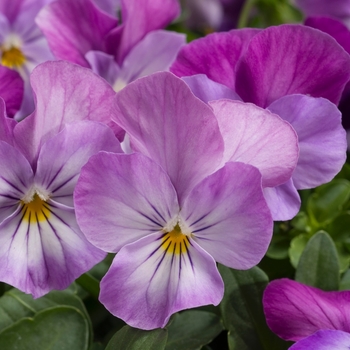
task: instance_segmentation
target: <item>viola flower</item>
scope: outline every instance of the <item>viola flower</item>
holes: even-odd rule
[[[350,291],[344,291],[326,292],[289,279],[273,280],[266,288],[263,298],[264,310],[267,322],[272,331],[285,340],[297,341],[298,342],[289,349],[297,350],[317,349],[347,349],[350,344],[350,321],[349,319]]]
[[[201,39],[193,41],[181,49],[177,59],[170,70],[181,77],[189,84],[193,92],[205,102],[221,98],[241,99],[270,110],[289,122],[297,132],[299,139],[300,155],[298,165],[292,179],[278,187],[267,187],[264,192],[275,220],[288,220],[296,215],[300,206],[300,199],[297,189],[313,188],[329,181],[339,172],[346,159],[346,136],[341,124],[341,114],[333,104],[324,98],[338,104],[345,85],[350,78],[350,57],[331,37],[313,29],[297,25],[284,25],[259,31],[251,29],[237,30],[226,33],[215,33]],[[225,131],[230,126],[224,125]],[[292,46],[290,40],[295,41]]]
[[[120,152],[120,146],[111,129],[105,125],[109,120],[115,93],[103,80],[84,68],[65,62],[49,62],[38,66],[31,75],[31,84],[35,94],[36,108],[32,114],[19,123],[6,117],[4,103],[0,103],[1,110],[0,151],[2,162],[0,173],[0,280],[38,298],[53,289],[65,289],[79,276],[105,257],[105,253],[96,248],[87,241],[76,223],[73,201],[73,190],[82,166],[86,163],[90,156],[102,150]]]
[[[168,70],[178,51],[185,42],[185,36],[177,33],[161,30],[171,22],[180,12],[178,0],[149,0],[145,1],[131,0],[121,0],[121,12],[122,22],[119,26],[117,19],[98,8],[91,0],[60,0],[52,3],[41,11],[36,20],[39,26],[45,35],[53,52],[57,58],[67,60],[90,68],[105,79],[118,91],[131,81],[157,71]],[[111,8],[110,3],[105,3],[106,7]]]
[[[297,160],[298,153],[296,136],[291,127],[277,116],[255,106],[233,101],[217,101],[222,104],[216,108],[236,108],[236,125],[235,144],[230,149],[232,161],[227,162],[222,138],[216,118],[212,109],[194,96],[184,82],[170,73],[162,72],[138,80],[130,84],[117,94],[118,110],[115,114],[116,121],[127,133],[134,153],[121,155],[102,152],[91,158],[83,168],[75,190],[74,199],[78,223],[88,240],[102,250],[117,253],[109,270],[101,282],[100,300],[110,312],[134,327],[149,329],[165,326],[173,313],[188,308],[209,304],[218,304],[223,296],[223,283],[216,267],[215,261],[236,269],[247,269],[257,264],[265,254],[272,234],[272,220],[262,192],[262,182],[277,184],[291,176]],[[252,123],[251,113],[259,120],[259,127]],[[280,153],[275,152],[280,146]],[[262,148],[262,138],[265,142]]]
[[[45,38],[33,20],[42,7],[51,0],[24,0],[12,1],[0,0],[0,46],[1,64],[17,71],[21,76],[25,83],[25,90],[21,109],[15,119],[21,119],[33,111],[34,107],[34,103],[32,99],[32,93],[30,89],[29,76],[35,66],[45,61],[53,59],[53,55],[50,51]]]

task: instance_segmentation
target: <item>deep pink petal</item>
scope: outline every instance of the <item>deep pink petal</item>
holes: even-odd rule
[[[179,210],[175,191],[169,178],[159,166],[148,158],[140,154],[136,153],[130,155],[101,153],[93,157],[89,161],[82,169],[74,194],[74,199],[78,223],[89,241],[101,249],[110,252],[117,252],[123,246],[149,234],[162,230],[177,214]]]
[[[141,2],[137,0],[121,0],[121,12],[123,24],[116,29],[109,35],[108,42],[108,53],[113,53],[117,61],[120,65],[131,49],[151,31],[165,28],[174,19],[179,15],[180,11],[179,1],[175,0],[145,0]]]
[[[284,221],[292,219],[300,210],[301,200],[297,190],[294,185],[292,178],[285,183],[279,186],[273,187],[264,187],[264,195],[271,212],[274,221]]]
[[[47,62],[40,65],[34,70],[31,76],[32,87],[35,95],[36,104],[36,108],[34,112],[16,126],[14,132],[17,143],[30,162],[34,162],[41,146],[46,140],[61,131],[67,123],[83,120],[92,120],[101,122],[107,124],[111,123],[111,115],[115,97],[115,93],[109,84],[103,79],[95,75],[91,70],[63,61],[58,61],[54,62]]]
[[[241,98],[232,90],[226,86],[222,84],[215,82],[207,77],[206,75],[202,74],[198,74],[191,76],[187,76],[181,77],[191,89],[194,95],[206,103],[210,101],[221,99],[241,100]]]
[[[272,281],[267,287],[264,293],[263,301],[265,314],[267,322],[272,331],[284,339],[296,341],[309,336],[318,330],[326,329],[341,330],[346,332],[350,331],[350,291],[332,292],[326,292],[313,287],[310,287],[295,281],[286,279]]]
[[[333,179],[336,174],[340,171],[346,159],[346,152],[347,146],[346,133],[341,123],[341,114],[335,105],[322,98],[314,98],[303,95],[290,95],[282,98],[271,104],[268,109],[277,114],[291,124],[295,130],[298,136],[300,152],[298,163],[293,175],[293,182],[297,189],[304,189],[316,187]]]
[[[195,187],[185,201],[181,211],[181,218],[188,227],[196,242],[219,262],[227,266],[237,269],[247,269],[252,267],[260,261],[266,252],[272,236],[272,220],[270,212],[263,195],[261,184],[261,175],[255,167],[241,163],[229,162],[222,168],[205,179]]]
[[[299,153],[297,136],[292,127],[278,116],[256,106],[238,101],[221,100],[209,102],[218,121],[219,125],[225,144],[224,161],[233,161],[242,162],[253,165],[261,171],[264,187],[273,187],[284,183],[291,177],[297,163]]]
[[[23,81],[19,74],[15,71],[4,66],[0,66],[0,95],[4,100],[6,104],[6,110],[9,117],[13,117],[14,115],[19,109],[21,105],[23,96],[23,92],[24,86]]]
[[[177,58],[170,70],[179,77],[199,74],[206,74],[212,80],[227,86],[234,90],[235,88],[235,71],[237,62],[245,51],[252,37],[259,33],[258,29],[245,28],[240,30],[234,30],[229,32],[215,33],[209,35],[203,38],[193,41],[185,46],[181,49]]]
[[[194,96],[184,81],[167,72],[160,72],[133,82],[123,89],[117,96],[120,113],[116,121],[129,135],[133,146],[142,153],[148,156],[163,167],[170,177],[177,191],[180,203],[194,185],[206,176],[216,170],[221,160],[223,149],[223,142],[217,122],[211,108]]]
[[[14,143],[13,130],[17,123],[14,119],[10,118],[7,117],[6,109],[4,100],[0,97],[0,141],[3,141],[11,145]]]
[[[310,336],[299,341],[290,348],[290,350],[348,350],[350,347],[350,334],[346,332],[334,330],[320,330]]]
[[[45,142],[41,148],[37,164],[37,168],[35,178],[35,182],[47,190],[55,201],[67,203],[68,200],[73,207],[73,192],[81,169],[92,155],[96,154],[100,151],[117,152],[121,152],[120,144],[111,129],[105,125],[96,122],[88,121],[82,121],[76,123],[67,125],[61,132]]]
[[[123,247],[116,256],[109,270],[101,282],[100,300],[109,311],[133,327],[144,329],[150,329],[165,327],[171,315],[180,310],[211,304],[217,305],[222,299],[224,287],[213,258],[190,239],[191,244],[185,253],[175,254],[168,252],[163,248],[161,240],[163,233],[155,233]]]
[[[117,25],[117,20],[102,11],[90,0],[61,0],[53,2],[42,10],[40,12],[36,19],[38,25],[46,37],[50,47],[56,58],[66,60],[88,67],[88,64],[84,56],[88,51],[97,50],[104,51],[104,40],[109,31]]]
[[[336,104],[338,103],[345,85],[350,78],[350,57],[338,43],[328,35],[312,28],[299,25],[283,25],[275,27],[270,27],[260,32],[252,38],[246,51],[237,68],[236,85],[236,90],[243,100],[265,108],[274,101],[285,95],[299,93],[319,97],[324,97]]]

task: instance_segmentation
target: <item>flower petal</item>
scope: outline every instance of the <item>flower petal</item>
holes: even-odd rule
[[[177,214],[179,210],[175,191],[169,178],[159,166],[148,158],[140,154],[136,153],[130,155],[110,154],[102,152],[97,155],[93,156],[83,168],[75,190],[74,199],[78,223],[88,240],[101,249],[110,252],[117,252],[123,246],[148,234],[162,230]]]
[[[209,176],[196,186],[185,201],[181,211],[181,218],[188,227],[193,236],[193,239],[217,261],[227,266],[237,269],[249,269],[258,263],[266,252],[272,236],[272,218],[264,198],[261,185],[261,174],[255,167],[241,163],[230,162],[215,173]]]
[[[348,350],[350,347],[350,334],[346,332],[334,330],[320,330],[310,336],[299,341],[288,349],[293,350]]]
[[[28,162],[18,150],[5,142],[0,141],[0,157],[1,161],[0,174],[0,222],[15,212],[18,206],[20,201],[25,195],[28,190],[31,186],[33,181],[33,172]]]
[[[325,97],[335,104],[339,102],[344,87],[350,77],[350,57],[338,43],[328,35],[312,28],[299,25],[283,25],[275,27],[270,27],[260,32],[252,38],[245,53],[237,67],[236,90],[243,100],[265,108],[274,101],[285,95],[298,93],[310,95],[314,97]]]
[[[316,187],[333,179],[336,174],[340,171],[346,159],[346,152],[347,146],[346,133],[341,123],[341,114],[335,105],[322,98],[314,98],[303,95],[292,95],[283,97],[270,105],[268,109],[290,123],[298,134],[300,153],[298,163],[293,175],[293,182],[297,189],[306,189]]]
[[[38,155],[41,145],[48,139],[59,132],[64,128],[65,124],[82,120],[93,120],[108,124],[112,122],[110,120],[115,97],[115,93],[109,84],[103,79],[95,75],[91,70],[63,61],[58,61],[54,62],[47,62],[40,65],[34,70],[31,76],[31,81],[36,101],[36,109],[31,115],[19,123],[15,128],[14,132],[16,140],[22,151],[30,162],[33,163]]]
[[[291,126],[276,115],[269,112],[256,106],[237,101],[220,100],[222,101],[213,101],[209,104],[213,109],[214,113],[217,118],[219,125],[225,144],[224,161],[235,161],[250,164],[258,168],[262,175],[263,187],[273,187],[285,183],[292,175],[297,163],[299,154],[297,135]]]
[[[177,191],[180,203],[194,185],[206,176],[216,170],[221,161],[223,149],[223,142],[217,122],[211,108],[194,96],[184,81],[167,72],[161,72],[140,79],[130,84],[117,94],[117,100],[120,112],[115,121],[129,134],[131,143],[135,149],[148,156],[160,165],[169,175]]]
[[[91,50],[95,50],[104,51],[104,40],[106,36],[117,24],[117,20],[99,9],[91,0],[62,0],[55,1],[42,9],[36,18],[36,22],[46,37],[50,47],[56,58],[70,61],[89,68],[88,63],[84,57],[87,52]]]
[[[161,30],[157,30],[149,33],[138,43],[133,47],[125,58],[118,79],[126,85],[128,83],[138,78],[160,71],[168,70],[170,66],[175,59],[180,47],[184,45],[186,41],[185,36],[182,34]],[[143,60],[139,60],[141,56]]]
[[[284,221],[292,219],[300,210],[301,200],[297,190],[294,185],[292,178],[285,183],[281,185],[274,187],[264,187],[264,195],[267,203],[270,209],[272,217],[274,221]]]
[[[3,141],[11,145],[15,144],[14,143],[13,130],[17,123],[14,119],[10,118],[7,117],[5,102],[1,97],[0,100],[0,141]]]
[[[14,115],[19,109],[21,105],[22,101],[24,86],[23,80],[17,72],[11,69],[7,68],[3,66],[0,66],[0,95],[4,100],[6,104],[6,110],[9,117],[13,117]]]
[[[51,198],[57,201],[73,207],[73,192],[82,166],[86,164],[90,157],[100,151],[118,152],[122,152],[119,141],[115,137],[112,130],[104,124],[90,121],[83,121],[72,124],[69,124],[58,134],[53,137],[42,145],[38,159],[35,179],[35,183],[42,187],[51,194]]]
[[[164,250],[161,240],[163,233],[155,233],[123,247],[116,256],[109,270],[101,282],[100,300],[110,312],[120,318],[133,327],[144,329],[149,329],[165,327],[171,315],[176,312],[185,309],[210,304],[217,305],[222,299],[224,286],[213,258],[190,239],[190,245],[185,253],[173,254]]]
[[[40,297],[53,289],[65,289],[78,277],[99,262],[105,257],[105,253],[99,250],[86,241],[75,220],[74,210],[49,200],[43,208],[43,215],[36,218],[26,215],[22,206],[10,217],[0,224],[0,263],[2,267],[0,271],[0,280],[5,282],[27,293],[33,294],[34,298]]]
[[[284,279],[272,281],[267,287],[264,293],[263,301],[265,314],[268,325],[272,330],[283,339],[297,341],[306,337],[321,329],[326,329],[341,330],[346,332],[350,331],[350,291],[334,292],[325,292],[316,288],[310,287],[292,280]]]
[[[180,77],[198,74],[205,74],[212,80],[227,86],[235,91],[235,73],[236,65],[238,61],[247,48],[249,41],[261,30],[246,28],[245,29],[235,30],[228,32],[214,33],[193,41],[185,46],[181,49],[175,62],[171,67],[170,71]]]
[[[123,61],[133,47],[145,37],[145,35],[154,30],[165,28],[168,24],[180,14],[180,6],[178,0],[145,0],[141,2],[137,0],[121,0],[121,12],[123,24],[110,33],[107,42],[109,53],[113,53],[116,58],[117,63],[121,65]]]
[[[191,89],[194,95],[206,103],[210,101],[221,99],[241,100],[241,98],[232,90],[226,86],[219,83],[215,82],[207,77],[206,75],[202,74],[197,74],[197,75],[182,77],[182,78]]]

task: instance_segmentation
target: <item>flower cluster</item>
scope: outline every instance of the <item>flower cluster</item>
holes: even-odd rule
[[[350,76],[350,31],[335,18],[311,17],[304,24],[284,24],[263,29],[244,28],[213,33],[186,44],[185,35],[165,29],[181,12],[178,0],[17,0],[10,3],[0,0],[0,76],[0,242],[0,281],[39,298],[53,290],[65,289],[112,253],[113,260],[100,282],[100,301],[110,313],[134,327],[149,330],[166,327],[172,315],[183,310],[222,302],[225,286],[216,263],[238,270],[248,270],[259,264],[266,254],[273,236],[274,221],[292,220],[301,208],[300,190],[310,190],[332,180],[342,168],[346,160],[347,142],[344,117],[349,106]],[[316,349],[330,349],[331,344],[349,345],[349,321],[339,305],[348,307],[349,292],[324,292],[287,280],[272,282],[265,291],[264,302],[268,326],[284,339],[298,341],[291,349],[311,349],[311,344],[323,344]],[[311,14],[311,1],[299,1],[300,8]],[[222,14],[212,27],[227,29]],[[198,9],[198,2],[192,1],[187,6]],[[196,18],[195,10],[185,23]],[[233,6],[242,9],[243,0]],[[222,0],[219,6],[230,7]]]

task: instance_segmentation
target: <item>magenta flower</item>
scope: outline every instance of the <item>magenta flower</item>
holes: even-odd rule
[[[348,349],[350,345],[350,321],[349,317],[350,305],[350,291],[326,292],[313,287],[310,287],[295,281],[286,279],[272,281],[266,288],[263,299],[264,310],[267,322],[272,331],[285,340],[297,341],[297,343],[290,348],[294,350]]]
[[[284,25],[276,27],[271,27],[261,31],[253,29],[236,30],[226,33],[216,33],[192,42],[181,49],[177,59],[170,69],[184,79],[196,95],[206,102],[220,98],[240,99],[267,108],[289,122],[297,132],[299,139],[300,155],[298,165],[292,179],[281,185],[273,188],[269,186],[265,189],[265,195],[275,220],[289,220],[299,211],[300,199],[296,189],[313,188],[331,180],[340,170],[345,161],[346,153],[346,140],[345,133],[341,125],[341,114],[334,105],[325,99],[338,103],[345,85],[350,78],[350,58],[338,44],[329,36],[310,28],[297,25]],[[229,130],[226,124],[222,129]]]
[[[118,91],[131,81],[154,72],[168,69],[174,60],[179,49],[185,42],[184,35],[162,30],[166,26],[179,14],[180,8],[177,0],[149,0],[145,1],[129,0],[121,0],[121,10],[122,22],[119,26],[116,18],[99,9],[91,0],[60,0],[54,2],[42,10],[37,18],[37,22],[48,40],[50,47],[57,58],[67,60],[91,68],[98,74],[104,78]]]
[[[135,327],[149,329],[165,326],[172,314],[180,310],[207,304],[218,304],[223,296],[223,283],[217,270],[215,261],[237,269],[247,269],[257,264],[265,254],[271,237],[272,220],[262,192],[262,183],[278,184],[289,178],[295,167],[298,153],[296,136],[289,125],[269,112],[255,106],[232,101],[218,101],[214,111],[193,95],[185,83],[170,73],[162,72],[140,79],[130,84],[117,95],[119,112],[116,121],[126,130],[132,148],[136,153],[119,155],[102,152],[91,158],[83,168],[75,190],[74,198],[79,225],[89,241],[104,251],[117,252],[110,269],[102,280],[100,300],[110,312]],[[225,154],[223,141],[215,114],[217,108],[223,116],[228,108],[236,109],[235,119],[236,131],[232,139],[230,154]],[[251,122],[253,113],[259,121],[259,126]],[[277,145],[281,148],[281,155],[275,152]]]
[[[1,64],[19,72],[25,83],[24,99],[21,109],[16,118],[20,119],[26,116],[33,111],[34,107],[29,81],[29,75],[35,66],[47,60],[53,59],[53,55],[50,51],[45,38],[33,20],[42,7],[51,0],[18,0],[12,1],[0,0],[0,44]]]
[[[38,66],[31,75],[31,84],[35,94],[36,110],[24,120],[18,123],[6,117],[3,103],[1,107],[0,151],[2,162],[0,173],[0,280],[38,298],[53,289],[65,289],[79,276],[103,258],[105,253],[94,247],[85,239],[76,222],[73,201],[73,190],[82,166],[86,163],[90,156],[102,150],[111,151],[120,151],[120,146],[111,129],[105,125],[109,120],[115,93],[103,80],[97,77],[90,71],[67,62],[50,62]]]

